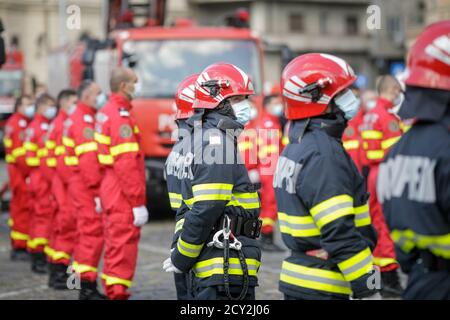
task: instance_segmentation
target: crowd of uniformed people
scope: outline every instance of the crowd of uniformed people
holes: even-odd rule
[[[286,299],[359,299],[379,296],[412,299],[450,299],[450,21],[444,21],[428,26],[412,45],[405,76],[401,79],[388,75],[379,76],[375,91],[362,91],[355,85],[356,75],[346,60],[330,54],[310,53],[298,56],[283,69],[280,86],[274,86],[266,96],[260,115],[250,99],[254,92],[250,77],[235,65],[217,62],[183,80],[175,93],[177,140],[166,162],[165,173],[171,206],[175,214],[175,229],[168,257],[163,263],[163,270],[173,273],[178,299],[254,299],[263,252],[284,250],[273,240],[278,225],[284,245],[291,253],[281,262],[279,289]],[[137,77],[132,70],[119,67],[112,72],[110,83],[111,94],[107,97],[95,82],[86,79],[77,90],[62,90],[56,99],[45,93],[34,100],[25,95],[17,99],[14,115],[8,120],[4,141],[12,194],[10,213],[12,260],[31,260],[31,271],[49,275],[49,287],[66,290],[72,270],[80,279],[80,299],[127,299],[135,271],[141,227],[147,222],[144,158],[140,145],[141,136],[131,111]],[[104,295],[97,290],[100,257],[104,259],[101,273]],[[407,277],[406,289],[400,280],[400,272]],[[254,131],[245,126],[252,122]]]

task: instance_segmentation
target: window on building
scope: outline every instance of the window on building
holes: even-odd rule
[[[321,12],[319,16],[319,26],[320,34],[324,35],[329,33],[328,28],[328,16],[326,12]]]
[[[347,16],[346,19],[346,34],[349,35],[357,35],[358,33],[358,18],[355,16]]]
[[[304,31],[304,22],[303,15],[298,13],[294,13],[289,16],[289,27],[291,31],[302,32]]]

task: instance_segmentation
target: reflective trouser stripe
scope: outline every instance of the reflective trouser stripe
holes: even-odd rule
[[[327,224],[335,220],[344,216],[354,214],[353,209],[353,198],[346,194],[332,197],[316,205],[310,209],[310,212],[319,229],[320,229]]]
[[[55,149],[55,154],[56,156],[63,155],[65,152],[65,147],[63,146],[57,146]]]
[[[398,137],[393,137],[382,141],[381,144],[382,149],[386,150],[387,149],[394,145],[401,137],[402,136],[396,136]]]
[[[6,162],[9,163],[15,163],[15,159],[14,156],[13,156],[10,154],[6,154],[5,159]]]
[[[337,272],[315,268],[311,268],[298,265],[285,261],[283,261],[282,268],[280,277],[280,281],[293,285],[310,289],[340,294],[351,295],[352,293],[350,286],[341,273]]]
[[[27,242],[27,247],[34,249],[38,247],[39,246],[46,246],[48,243],[48,239],[44,238],[35,238],[33,239],[29,239]]]
[[[120,154],[131,152],[135,152],[139,151],[139,144],[136,142],[127,142],[129,143],[124,143],[114,146],[110,148],[110,152],[112,156],[116,156]]]
[[[364,130],[361,132],[361,136],[363,139],[372,140],[382,139],[383,137],[383,133],[382,131],[374,130]]]
[[[176,233],[181,230],[184,224],[185,219],[183,218],[176,222],[175,230],[174,233]]]
[[[56,158],[47,158],[46,161],[47,166],[50,167],[56,167],[57,163],[57,162]]]
[[[177,209],[181,207],[182,201],[182,196],[181,194],[173,193],[169,192],[169,196],[170,204],[172,208],[173,209]]]
[[[383,258],[373,257],[373,263],[378,266],[380,267],[384,267],[393,264],[398,264],[398,263],[395,259],[391,258]]]
[[[106,286],[110,286],[119,284],[122,285],[127,286],[125,287],[130,288],[132,284],[132,281],[129,280],[116,277],[114,277],[104,274],[102,274],[101,278],[106,281],[105,282]]]
[[[98,160],[100,164],[109,165],[113,164],[114,162],[114,160],[112,156],[111,155],[103,154],[98,154]]]
[[[16,240],[27,241],[29,240],[29,235],[27,235],[27,234],[12,230],[10,233],[10,236],[12,240]]]
[[[48,154],[48,150],[45,148],[40,148],[42,149],[38,149],[36,154],[38,158],[39,156],[39,158],[46,157]]]
[[[218,257],[198,262],[194,265],[193,270],[196,277],[201,278],[206,278],[218,274],[224,274],[224,268],[223,270],[224,261],[224,257]],[[229,266],[228,273],[231,275],[244,275],[240,262],[239,258],[229,258]],[[245,259],[247,265],[248,271],[248,275],[252,276],[256,276],[260,266],[260,263],[257,259]]]
[[[372,224],[371,223],[371,219],[369,211],[369,207],[367,203],[365,205],[357,207],[354,208],[355,218],[355,223],[356,227],[360,227],[368,225]]]
[[[64,156],[64,161],[65,165],[70,166],[75,166],[79,164],[78,158],[75,156],[66,156],[65,158]]]
[[[359,147],[359,141],[357,140],[348,140],[343,142],[343,145],[346,150],[351,150],[358,149]]]
[[[75,147],[75,154],[78,156],[85,153],[89,152],[96,151],[98,150],[98,146],[96,142],[94,141],[90,141],[92,142],[87,142],[82,144]]]
[[[75,146],[75,141],[72,139],[66,136],[63,136],[62,138],[62,142],[64,146],[72,148],[76,147]]]
[[[370,272],[373,268],[373,258],[370,250],[371,249],[367,248],[348,259],[342,262],[338,263],[338,266],[347,281],[352,281]]]
[[[17,148],[16,148],[11,151],[11,155],[16,158],[22,156],[24,156],[25,155],[27,150],[26,149],[25,147],[19,147]]]
[[[384,157],[384,150],[368,150],[366,153],[366,155],[367,159],[372,160],[376,160],[383,159]]]
[[[24,149],[27,151],[37,151],[38,147],[38,145],[34,143],[28,141],[24,143]]]
[[[31,167],[35,167],[40,165],[40,159],[37,157],[26,157],[26,159],[25,160],[27,165]]]
[[[288,215],[282,212],[278,212],[278,216],[280,227],[280,231],[283,233],[288,234],[294,237],[304,237],[319,236],[320,232],[311,216],[298,216]]]
[[[180,237],[178,241],[177,247],[180,253],[185,256],[192,258],[197,258],[200,254],[204,244],[201,244],[197,245],[186,242]]]
[[[109,145],[111,144],[111,137],[101,134],[97,132],[94,133],[94,138],[97,142],[102,144]]]
[[[56,142],[53,140],[47,140],[45,143],[45,147],[48,149],[55,149],[56,145]]]
[[[262,227],[267,226],[274,226],[275,224],[275,220],[271,219],[272,218],[264,217],[266,218],[262,218]]]
[[[83,264],[79,264],[78,262],[74,261],[72,265],[73,266],[73,270],[77,273],[82,274],[80,273],[92,272],[96,273],[97,272],[97,268],[95,267]]]

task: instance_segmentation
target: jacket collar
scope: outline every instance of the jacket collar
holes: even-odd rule
[[[39,123],[49,123],[50,121],[44,116],[42,114],[36,113],[33,119],[34,120]]]
[[[207,112],[203,109],[201,109],[188,119],[186,122],[190,127],[202,126],[205,128],[213,128],[213,127],[221,129],[222,131],[226,131],[227,129],[238,130],[243,130],[244,128],[240,123],[228,116],[212,111]]]
[[[131,102],[123,96],[117,93],[111,93],[109,100],[121,108],[126,108],[124,109],[130,110],[132,107]]]
[[[84,114],[89,114],[93,116],[94,116],[96,111],[95,109],[87,105],[82,102],[79,101],[77,104],[77,108]]]
[[[329,117],[325,115],[317,117],[292,121],[289,130],[289,141],[295,141],[299,142],[303,136],[306,131],[322,130],[330,136],[339,140],[342,138],[342,135],[347,125],[347,121],[343,117],[342,115],[338,113],[334,116],[330,115]]]

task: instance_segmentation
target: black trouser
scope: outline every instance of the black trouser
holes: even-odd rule
[[[426,271],[422,264],[415,264],[408,275],[408,283],[403,295],[403,299],[410,300],[450,300],[450,271]]]
[[[180,300],[191,300],[192,298],[189,288],[190,288],[190,274],[188,273],[174,273],[174,278],[177,295],[177,299]]]
[[[213,286],[209,287],[204,287],[196,288],[193,293],[194,295],[193,299],[198,300],[229,300],[226,294],[224,286]],[[255,300],[255,287],[249,287],[246,295],[244,300]],[[237,297],[242,290],[242,286],[230,286],[230,291],[233,297]]]

